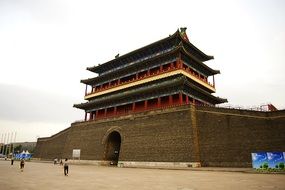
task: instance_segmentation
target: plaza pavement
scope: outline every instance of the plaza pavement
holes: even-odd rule
[[[196,190],[200,189],[227,190],[242,190],[247,189],[251,190],[270,189],[285,189],[285,174],[260,174],[245,172],[250,169],[212,169],[208,171],[210,168],[182,170],[152,169],[132,168],[102,167],[90,165],[69,165],[70,169],[69,176],[64,176],[62,166],[52,164],[52,162],[45,163],[37,162],[26,162],[24,171],[22,173],[19,168],[19,163],[17,160],[12,167],[9,161],[0,160],[0,190],[88,190],[142,190]]]

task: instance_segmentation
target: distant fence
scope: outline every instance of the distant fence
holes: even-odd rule
[[[260,111],[265,112],[276,111],[278,110],[273,104],[269,103],[265,104],[264,104],[257,106],[249,106],[251,107],[240,106],[227,104],[223,105],[216,105],[215,107],[223,108],[234,109],[245,110]]]

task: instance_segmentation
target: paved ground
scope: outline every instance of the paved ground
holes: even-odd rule
[[[26,162],[24,171],[20,173],[19,162],[15,162],[12,167],[9,161],[0,160],[0,189],[3,190],[53,190],[95,190],[112,190],[116,189],[129,190],[138,190],[142,189],[149,190],[185,190],[208,189],[216,189],[220,190],[225,189],[235,190],[252,189],[285,189],[285,174],[259,174],[239,172],[226,172],[221,170],[217,171],[195,170],[180,170],[150,169],[102,167],[87,165],[71,165],[69,176],[65,177],[63,174],[63,168],[59,166],[48,163]]]

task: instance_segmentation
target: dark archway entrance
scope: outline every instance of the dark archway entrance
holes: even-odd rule
[[[121,136],[119,132],[115,131],[109,134],[106,142],[105,153],[105,160],[110,161],[111,161],[111,165],[117,165],[118,163],[120,150],[121,142]]]

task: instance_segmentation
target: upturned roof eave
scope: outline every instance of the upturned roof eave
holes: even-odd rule
[[[185,84],[192,88],[193,88],[199,92],[205,95],[211,99],[215,101],[215,102],[221,104],[219,103],[223,103],[227,102],[227,99],[225,99],[215,96],[208,92],[194,85],[187,80],[184,81],[186,81]]]
[[[149,91],[153,89],[154,88],[163,88],[167,86],[172,86],[175,84],[184,84],[189,86],[190,87],[212,99],[212,102],[215,102],[215,104],[218,104],[227,102],[227,99],[225,99],[218,97],[214,96],[210,93],[194,85],[184,76],[178,76],[174,78],[176,79],[169,80],[169,79],[157,85],[153,85],[158,83],[157,82],[157,81],[153,83],[154,84],[149,86],[149,84],[145,86],[140,90],[139,91],[135,90],[135,87],[133,90],[127,89],[125,89],[119,92],[115,92],[117,93],[113,95],[111,95],[113,100],[114,97],[118,98],[122,96],[130,96],[137,93],[140,94],[142,90],[143,91]],[[106,98],[105,100],[101,99],[103,100],[91,101],[78,104],[74,104],[73,108],[74,107],[81,109],[87,109],[88,107],[103,101],[106,101]]]
[[[195,46],[189,41],[185,40],[181,35],[179,31],[178,37],[179,35],[180,40],[192,47],[198,52],[201,54],[199,55],[203,55],[201,56],[205,58],[199,61],[207,61],[215,58],[214,57],[214,56],[209,55],[205,54],[205,53]]]
[[[109,64],[113,62],[118,61],[126,57],[131,56],[136,53],[150,47],[165,41],[169,40],[173,38],[177,38],[181,39],[178,41],[182,41],[185,43],[190,46],[198,52],[203,59],[199,60],[200,61],[207,61],[215,58],[212,56],[206,54],[195,46],[189,41],[185,40],[181,35],[179,29],[175,32],[175,33],[167,37],[152,43],[143,47],[139,48],[135,50],[125,54],[117,58],[111,60],[102,64],[90,67],[87,67],[87,70],[97,73],[101,71],[98,71],[107,64]]]
[[[178,36],[179,35],[179,31],[178,29],[175,33],[167,37],[157,41],[145,46],[132,51],[116,58],[102,64],[96,66],[88,67],[87,66],[87,70],[91,71],[92,72],[96,72],[94,73],[98,72],[95,70],[97,70],[109,63],[120,60],[128,56],[132,56],[131,55],[138,52],[155,45],[160,43],[164,41],[166,41],[170,39]]]
[[[164,78],[164,82],[157,84],[157,81],[155,81],[145,84],[144,85],[140,90],[137,90],[137,87],[133,87],[133,88],[131,91],[129,88],[118,91],[114,94],[110,96],[112,96],[117,98],[119,97],[126,96],[134,94],[139,94],[146,91],[147,89],[148,91],[153,90],[159,88],[163,88],[167,86],[174,86],[174,84],[176,84],[183,83],[184,77],[185,76],[181,76],[177,75],[178,76],[170,77],[173,79],[171,80],[168,78],[166,81]],[[92,101],[86,102],[78,104],[75,104],[72,106],[81,109],[85,109],[83,108],[91,104],[98,103],[98,102],[94,100]],[[151,85],[149,84],[152,83]],[[161,80],[163,80],[162,78]]]
[[[170,51],[149,59],[145,60],[136,64],[140,64],[155,60],[167,55],[174,54],[181,50],[182,51],[193,59],[197,62],[203,67],[208,70],[211,74],[209,76],[217,74],[220,74],[220,72],[219,70],[215,70],[209,67],[194,56],[184,48],[183,43],[179,43],[174,49]],[[92,80],[93,80],[101,76],[97,76],[90,78],[81,80],[80,82],[84,84],[90,84]],[[125,69],[127,68],[123,68],[121,69]],[[110,74],[111,76],[111,73]]]
[[[172,50],[168,52],[161,54],[155,57],[153,57],[149,59],[139,62],[136,64],[141,64],[146,63],[152,61],[156,59],[160,59],[160,58],[168,55],[177,53],[178,52],[180,47],[178,46],[176,47]],[[101,76],[97,76],[95,77],[94,77],[86,79],[81,80],[80,82],[84,84],[88,84],[88,83],[96,78],[100,77]],[[127,67],[126,67],[124,68],[123,68],[120,70],[127,69]],[[107,74],[111,76],[112,76],[112,73]],[[135,65],[130,65],[133,66]]]
[[[182,51],[193,59],[197,62],[203,67],[212,73],[212,75],[219,74],[220,74],[220,71],[219,70],[215,70],[211,68],[202,62],[198,59],[185,49],[182,43],[180,44],[179,45],[179,46]]]

